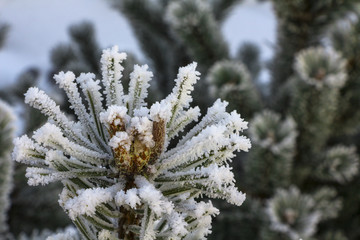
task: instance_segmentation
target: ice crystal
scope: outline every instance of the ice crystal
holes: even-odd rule
[[[189,107],[192,101],[191,92],[199,78],[200,73],[196,71],[196,62],[180,68],[173,91],[163,100],[148,107],[145,101],[149,84],[153,75],[148,69],[148,65],[134,67],[127,93],[121,82],[123,68],[121,64],[126,58],[126,53],[119,53],[117,47],[104,50],[101,60],[104,90],[100,85],[100,80],[95,80],[95,75],[90,73],[82,74],[77,78],[72,72],[61,72],[54,77],[59,86],[65,90],[78,121],[70,120],[44,92],[36,88],[30,88],[26,94],[25,102],[38,109],[49,118],[49,122],[34,132],[32,137],[25,136],[15,139],[15,148],[12,157],[17,161],[30,165],[26,173],[29,185],[42,185],[59,180],[65,185],[58,201],[85,239],[204,239],[211,231],[211,217],[218,214],[218,210],[208,203],[196,199],[202,196],[224,199],[230,203],[240,206],[245,199],[245,195],[236,189],[234,176],[228,163],[236,151],[247,151],[251,146],[249,139],[239,134],[247,127],[247,123],[236,112],[228,113],[224,110],[227,104],[218,99],[196,126],[187,132],[178,137],[188,124],[199,119],[200,111],[198,107]],[[168,143],[177,136],[176,145]]]

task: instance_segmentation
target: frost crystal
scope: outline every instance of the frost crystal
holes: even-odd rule
[[[317,87],[317,88],[321,88],[325,85],[336,88],[341,88],[345,83],[347,79],[346,69],[346,62],[339,53],[333,50],[329,49],[328,50],[321,47],[316,47],[304,50],[298,54],[295,64],[295,69],[300,77],[306,82]]]
[[[118,53],[117,46],[104,51],[101,59],[104,90],[91,72],[77,77],[71,72],[61,72],[54,77],[59,86],[64,89],[77,116],[78,122],[71,121],[44,92],[36,88],[30,88],[26,94],[25,102],[40,110],[49,118],[49,122],[36,131],[32,137],[25,136],[15,139],[14,160],[30,165],[26,173],[29,185],[42,185],[59,180],[65,185],[58,201],[85,239],[204,239],[211,231],[211,217],[219,213],[210,203],[194,200],[203,196],[223,199],[235,205],[242,205],[246,195],[236,190],[234,176],[228,163],[236,151],[247,151],[251,146],[249,139],[239,134],[247,127],[247,123],[236,112],[228,113],[224,110],[228,104],[218,99],[196,126],[185,133],[170,146],[169,142],[180,134],[186,126],[200,117],[200,108],[189,106],[192,101],[191,92],[200,75],[196,70],[196,62],[180,68],[171,94],[163,100],[148,107],[145,100],[152,75],[147,65],[134,67],[127,93],[121,82],[123,68],[122,63],[126,58],[126,53]]]
[[[291,239],[296,240],[300,238],[306,238],[312,236],[316,230],[316,224],[320,221],[321,215],[319,211],[315,209],[315,202],[313,198],[309,195],[301,194],[299,190],[295,187],[291,187],[288,191],[283,189],[278,190],[274,197],[268,201],[267,212],[271,221],[271,228],[276,231],[282,232],[288,235]]]

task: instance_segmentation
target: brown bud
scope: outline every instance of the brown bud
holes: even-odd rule
[[[153,140],[155,143],[154,147],[152,149],[149,164],[153,164],[158,157],[160,156],[164,149],[166,125],[164,120],[162,119],[159,121],[154,121],[153,124],[153,131],[152,129]]]

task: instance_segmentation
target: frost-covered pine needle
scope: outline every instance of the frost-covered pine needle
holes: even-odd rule
[[[29,185],[42,185],[59,180],[65,185],[58,201],[85,239],[204,239],[211,231],[211,217],[220,212],[209,202],[195,200],[202,196],[224,199],[230,203],[240,206],[245,199],[245,195],[237,190],[232,170],[227,163],[234,155],[235,151],[247,151],[251,146],[249,139],[239,134],[247,127],[247,123],[236,112],[228,113],[224,110],[228,103],[217,100],[202,119],[199,107],[191,107],[193,86],[199,79],[200,73],[196,71],[196,62],[180,68],[173,91],[163,100],[148,107],[145,100],[152,75],[147,65],[134,67],[127,92],[121,82],[123,68],[122,63],[126,58],[126,53],[119,53],[116,46],[111,49],[104,50],[101,60],[104,90],[91,72],[77,77],[71,72],[61,72],[54,77],[59,86],[65,90],[79,122],[71,121],[44,92],[36,88],[30,88],[26,94],[26,102],[44,113],[50,120],[30,137],[25,136],[15,139],[14,160],[30,165],[26,173]],[[182,134],[175,146],[170,147],[169,141],[182,133],[187,125],[200,118],[200,122],[189,131]]]

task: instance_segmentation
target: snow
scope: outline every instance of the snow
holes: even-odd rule
[[[180,67],[178,73],[176,80],[175,78],[176,85],[173,89],[172,93],[169,97],[173,105],[174,105],[178,107],[176,108],[173,106],[172,112],[173,110],[173,117],[176,117],[176,112],[180,109],[176,109],[180,107],[184,108],[188,108],[192,99],[190,95],[191,93],[194,89],[193,85],[200,79],[200,72],[196,71],[197,64],[198,63],[194,62],[184,67]],[[176,105],[175,104],[175,102],[180,102]]]
[[[127,189],[126,193],[122,190],[118,192],[117,193],[115,197],[115,201],[118,206],[127,205],[134,209],[136,209],[137,204],[139,207],[141,204],[141,200],[138,195],[138,190],[135,188],[133,188],[128,190]]]
[[[108,158],[108,155],[95,151],[89,149],[83,146],[79,145],[74,142],[69,141],[68,138],[64,137],[61,131],[61,129],[54,125],[49,123],[47,123],[34,132],[33,138],[39,143],[40,143],[47,147],[51,147],[56,148],[66,153],[79,159],[86,159],[86,161],[90,162],[92,161],[96,163],[101,159],[103,160]]]
[[[67,30],[69,26],[90,19],[95,25],[99,45],[103,48],[116,44],[123,50],[133,53],[141,59],[143,58],[140,48],[126,19],[115,10],[111,9],[109,1],[95,0],[90,1],[84,0],[35,0],[31,1],[21,0],[0,0],[0,22],[7,22],[11,27],[5,46],[0,51],[0,86],[15,81],[20,72],[32,66],[39,67],[42,71],[43,80],[46,76],[50,66],[49,54],[51,49],[59,43],[69,41]],[[273,52],[272,47],[275,37],[275,19],[270,2],[259,3],[254,0],[248,0],[236,7],[224,24],[222,30],[233,54],[235,53],[242,42],[249,41],[259,44],[263,59],[269,59]]]
[[[100,113],[100,118],[101,122],[109,124],[113,124],[118,125],[122,122],[119,121],[123,121],[123,123],[126,123],[127,122],[129,117],[127,114],[127,108],[123,106],[112,105],[106,110],[108,111]]]
[[[197,63],[193,63],[179,69],[176,85],[169,97],[149,109],[145,108],[136,113],[144,116],[128,116],[126,106],[111,105],[113,97],[106,111],[97,111],[101,120],[108,128],[111,139],[104,147],[112,147],[115,151],[109,155],[102,150],[99,141],[85,137],[87,127],[93,128],[96,123],[95,116],[87,121],[83,121],[81,116],[85,116],[86,110],[80,98],[73,74],[62,72],[55,77],[60,86],[64,88],[80,121],[76,122],[69,121],[56,104],[42,91],[37,88],[30,88],[26,94],[26,102],[39,109],[50,118],[50,121],[35,131],[32,137],[36,143],[27,137],[17,139],[14,156],[20,161],[30,155],[26,175],[29,185],[42,185],[61,180],[67,189],[61,193],[59,202],[72,220],[81,223],[91,239],[95,239],[99,232],[95,225],[111,229],[119,216],[116,212],[116,205],[145,211],[141,223],[140,238],[154,240],[157,234],[157,225],[166,220],[165,226],[159,236],[177,239],[186,235],[200,239],[211,231],[211,215],[217,214],[217,210],[210,205],[200,205],[200,212],[194,213],[197,203],[194,198],[204,196],[223,199],[240,207],[246,196],[235,188],[234,174],[226,163],[234,155],[233,151],[247,151],[251,145],[250,140],[239,132],[247,128],[247,124],[236,111],[229,113],[225,112],[226,102],[216,101],[207,114],[194,130],[185,136],[188,140],[159,156],[154,157],[154,162],[148,162],[141,154],[152,157],[151,153],[166,144],[163,140],[153,137],[153,133],[161,132],[165,138],[170,136],[173,126],[185,127],[176,121],[197,118],[200,112],[198,107],[188,108],[191,98],[191,92],[199,74],[195,69]],[[132,158],[140,156],[144,162],[143,168],[136,169],[113,166],[109,159],[119,160],[122,165],[121,158],[128,155]],[[117,75],[122,67],[111,60],[103,63],[109,71],[113,83],[117,82]],[[116,47],[108,54],[117,63],[121,58]],[[86,81],[94,81],[91,74],[81,76],[78,80],[82,85],[86,85]],[[175,125],[165,128],[165,120],[171,117],[176,118]],[[110,95],[114,88],[105,86],[104,94]],[[137,94],[129,94],[129,102],[133,102]],[[130,183],[135,188],[123,189]],[[110,232],[102,232],[102,238],[107,236]],[[98,91],[98,85],[93,85],[93,91]],[[193,214],[202,215],[192,220]],[[185,220],[188,216],[191,221],[188,225]],[[40,160],[45,157],[44,164],[39,164]],[[158,123],[153,119],[160,119],[163,123]],[[156,130],[156,126],[162,124],[162,128]],[[130,180],[129,176],[134,176],[134,180]],[[127,151],[123,157],[123,150]]]
[[[172,138],[178,136],[179,132],[182,132],[188,124],[194,121],[197,122],[200,115],[201,115],[200,110],[200,109],[198,106],[194,108],[190,108],[186,111],[182,111],[181,116],[180,116],[174,120],[174,124],[173,125],[169,130],[169,132],[168,137]]]
[[[180,213],[174,212],[170,215],[169,219],[169,223],[170,227],[173,231],[175,235],[185,236],[188,232],[188,231],[186,228],[187,224],[185,221],[184,217],[179,214]]]
[[[140,65],[135,65],[134,67],[134,71],[130,74],[129,93],[129,112],[131,112],[135,109],[145,106],[146,106],[146,104],[144,100],[148,96],[148,92],[147,90],[150,86],[149,82],[152,78],[154,74],[150,71],[148,71],[148,65],[138,66]]]
[[[12,157],[15,161],[20,162],[27,163],[31,163],[35,164],[36,163],[40,160],[42,162],[42,157],[45,157],[46,150],[47,149],[43,147],[36,143],[27,136],[25,135],[22,136],[14,139],[13,143],[14,145],[14,149],[12,155]]]
[[[150,111],[147,107],[141,107],[137,109],[134,109],[134,113],[133,115],[137,117],[139,117],[148,116]]]
[[[100,115],[98,114],[103,111],[102,102],[103,98],[101,93],[100,92],[101,88],[99,84],[100,84],[100,80],[93,80],[95,79],[95,75],[91,73],[82,73],[76,80],[80,85],[89,105],[89,108],[93,116],[97,115],[96,116]],[[90,107],[94,104],[94,108]]]
[[[98,238],[100,240],[114,240],[118,238],[115,236],[116,235],[107,230],[103,230],[99,233]]]
[[[131,120],[131,126],[130,130],[132,134],[132,135],[136,135],[139,139],[146,147],[150,148],[154,146],[153,136],[152,133],[153,126],[152,121],[151,121],[146,117],[133,117]]]
[[[73,221],[77,216],[85,214],[88,216],[95,215],[96,207],[103,203],[110,202],[113,198],[113,194],[109,189],[99,188],[95,188],[93,189],[82,189],[77,192],[78,196],[68,200],[65,204],[64,208],[69,211],[69,216]]]
[[[161,215],[161,213],[164,213],[169,214],[173,212],[173,207],[174,209],[173,203],[164,198],[162,194],[159,190],[155,189],[155,187],[143,177],[137,176],[135,179],[135,184],[136,184],[138,188],[138,192],[141,199],[150,206],[151,210],[156,214],[154,215]]]
[[[220,122],[221,120],[226,118],[229,114],[225,112],[225,109],[228,104],[226,101],[222,101],[218,98],[210,108],[208,108],[207,113],[202,119],[200,123],[199,123],[193,128],[180,140],[179,144],[183,144],[191,138],[196,135],[207,126],[211,125],[212,124]]]
[[[166,122],[170,119],[171,113],[171,108],[170,103],[169,103],[165,101],[160,101],[160,103],[158,102],[155,103],[151,106],[150,111],[150,116],[153,121],[157,121],[158,122],[162,120],[163,120]]]
[[[57,84],[59,84],[60,88],[65,88],[71,85],[71,87],[76,87],[73,85],[75,78],[75,76],[73,72],[68,72],[64,73],[62,70],[60,73],[54,76],[54,78]]]
[[[106,88],[107,97],[106,97],[108,105],[115,104],[122,105],[123,101],[123,87],[121,83],[122,73],[124,67],[120,64],[127,58],[127,54],[123,52],[119,53],[117,44],[110,49],[105,49],[102,54],[100,62],[101,62],[102,67],[101,67],[103,79],[103,83]]]
[[[115,149],[119,147],[121,147],[125,149],[126,151],[130,151],[131,144],[132,140],[131,136],[127,135],[129,134],[125,132],[116,132],[116,134],[111,138],[109,142],[109,146]]]

